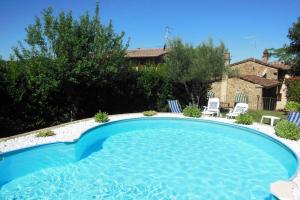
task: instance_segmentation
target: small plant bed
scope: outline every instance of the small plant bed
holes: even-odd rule
[[[183,110],[183,114],[184,116],[197,118],[201,117],[202,114],[199,109],[196,105],[190,105],[186,107]]]
[[[148,110],[150,111],[144,111],[143,114],[145,116],[153,116],[157,114],[157,112],[153,110]]]
[[[47,131],[41,131],[35,136],[38,137],[45,137],[54,136],[55,134],[53,131],[49,130]]]
[[[235,122],[239,124],[249,125],[253,124],[253,117],[249,114],[245,113],[247,114],[240,114],[240,115],[236,117],[236,121]]]
[[[299,140],[300,138],[300,128],[295,124],[286,120],[280,120],[276,125],[275,129],[276,135],[278,135],[280,137],[292,140]]]
[[[95,122],[101,123],[102,122],[108,122],[109,120],[108,113],[104,112],[99,112],[95,114],[94,119],[95,117]]]

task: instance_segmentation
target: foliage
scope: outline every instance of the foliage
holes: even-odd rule
[[[300,111],[300,103],[299,103],[292,101],[288,101],[286,105],[285,109],[290,112],[296,111]]]
[[[157,112],[153,110],[148,110],[150,111],[144,111],[143,114],[145,116],[152,116],[157,114]]]
[[[290,79],[286,80],[286,83],[288,91],[287,94],[289,102],[290,101],[294,101],[300,103],[300,79]]]
[[[206,101],[206,94],[210,83],[217,79],[220,79],[225,72],[224,54],[225,48],[224,44],[222,43],[218,46],[215,47],[212,40],[194,47],[188,44],[184,44],[180,39],[174,39],[170,44],[170,50],[166,57],[165,62],[165,66],[167,78],[171,81],[177,83],[181,84],[184,88],[186,94],[192,103],[198,105]]]
[[[53,131],[49,130],[45,131],[41,131],[35,136],[38,137],[43,137],[54,136],[55,134]]]
[[[10,120],[11,116],[18,114],[14,112],[14,110],[13,99],[11,98],[9,90],[10,86],[9,75],[9,70],[6,62],[0,61],[0,95],[1,99],[0,108],[0,131],[7,132],[10,130],[10,127],[14,126],[15,123],[18,123],[18,121],[12,121]]]
[[[139,94],[139,98],[140,102],[143,102],[144,106],[146,109],[150,109],[161,110],[166,104],[167,94],[165,93],[169,93],[169,91],[165,89],[167,83],[165,77],[164,79],[163,73],[161,68],[156,68],[152,65],[148,66],[144,66],[144,69],[138,71],[137,84],[137,89]]]
[[[300,17],[299,17],[296,22],[293,23],[292,27],[289,28],[287,37],[289,38],[290,42],[289,44],[285,44],[282,48],[276,49],[270,49],[272,50],[271,55],[273,55],[286,63],[291,65],[292,67],[292,72],[295,74],[300,74]]]
[[[199,109],[197,105],[188,105],[190,106],[186,106],[183,110],[183,114],[184,116],[197,118],[201,117],[202,114]]]
[[[104,112],[99,112],[95,114],[94,119],[95,117],[95,122],[108,122],[109,120],[108,113]]]
[[[100,108],[105,108],[109,111],[115,112],[130,109],[126,107],[133,98],[128,94],[136,84],[137,74],[132,74],[126,63],[125,56],[128,44],[123,42],[124,33],[115,33],[111,22],[107,25],[101,24],[99,17],[99,8],[97,4],[95,15],[91,16],[87,13],[77,19],[73,18],[72,13],[61,12],[58,16],[54,15],[51,8],[44,10],[41,18],[36,17],[35,22],[26,28],[27,34],[26,39],[13,49],[11,60],[5,63],[0,62],[0,90],[2,102],[0,112],[0,131],[2,135],[0,137],[49,126],[75,119],[90,117]],[[121,98],[126,100],[117,103]],[[114,104],[119,106],[111,106]]]
[[[295,124],[286,120],[280,120],[276,125],[275,130],[277,135],[284,138],[293,140],[297,140],[300,139],[300,128]]]
[[[248,114],[252,116],[254,122],[260,122],[262,116],[265,115],[275,116],[280,118],[282,119],[286,119],[287,117],[284,112],[276,111],[259,110],[248,110],[247,113]]]
[[[249,125],[253,124],[253,118],[250,114],[246,113],[247,114],[240,114],[240,115],[236,117],[236,123],[241,124]]]

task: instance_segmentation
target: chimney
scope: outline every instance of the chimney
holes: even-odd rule
[[[268,63],[269,57],[269,53],[267,49],[266,48],[263,52],[262,61],[266,63]]]
[[[230,51],[229,53],[226,49],[224,52],[224,57],[225,65],[229,65],[230,63]]]

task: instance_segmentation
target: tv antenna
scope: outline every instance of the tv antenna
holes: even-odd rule
[[[164,48],[165,48],[167,44],[168,46],[170,34],[171,32],[171,28],[168,26],[166,26],[165,29],[165,33],[164,37],[165,41]]]

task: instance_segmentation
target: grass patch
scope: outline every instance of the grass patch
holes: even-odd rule
[[[300,111],[300,103],[292,101],[288,101],[290,102],[287,102],[285,109],[290,112],[295,112]]]
[[[279,111],[273,111],[257,110],[249,110],[247,113],[253,117],[254,122],[260,122],[262,116],[265,115],[275,116],[280,118],[283,119],[287,119],[287,115],[283,112]]]

